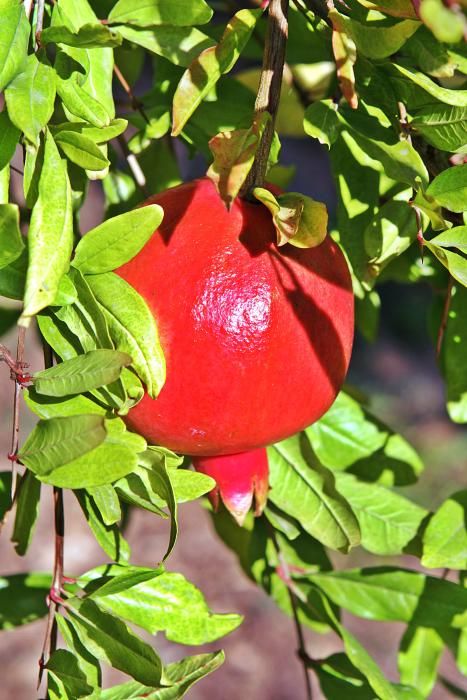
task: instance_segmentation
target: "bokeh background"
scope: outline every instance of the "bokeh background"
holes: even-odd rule
[[[371,411],[413,443],[425,461],[425,470],[418,484],[403,490],[419,503],[434,510],[449,493],[464,485],[467,462],[467,432],[449,421],[445,411],[443,389],[428,328],[428,314],[432,293],[429,287],[389,284],[381,287],[382,305],[381,327],[378,340],[370,345],[357,335],[348,382],[372,397]],[[176,660],[188,653],[225,648],[226,662],[221,669],[194,687],[187,696],[194,700],[238,700],[239,696],[253,700],[302,700],[305,696],[301,666],[296,657],[296,640],[292,621],[279,612],[267,596],[246,578],[233,555],[215,536],[208,512],[198,503],[180,506],[180,538],[168,564],[169,569],[179,571],[202,589],[212,610],[219,612],[239,612],[246,617],[240,629],[216,644],[187,649],[167,642],[162,634],[152,641],[165,662]],[[31,700],[36,697],[37,664],[45,628],[44,621],[38,621],[25,627],[0,634],[0,700]],[[296,176],[289,187],[326,202],[332,214],[336,199],[326,152],[317,142],[286,138],[283,142],[282,163],[296,166]],[[31,571],[50,571],[53,563],[53,522],[50,488],[44,488],[38,525],[30,550],[24,558],[17,556],[9,541],[12,523],[10,518],[0,535],[0,575]],[[103,562],[104,556],[91,535],[73,496],[66,493],[65,506],[66,517],[65,570],[70,575],[76,575]],[[344,614],[345,622],[376,659],[390,679],[397,680],[396,651],[404,626],[392,623],[372,623]],[[132,547],[134,564],[155,565],[164,553],[168,534],[167,524],[149,513],[135,511],[131,514],[126,535]],[[9,449],[13,386],[6,366],[0,366],[0,469],[8,468],[7,454]],[[103,200],[99,184],[93,183],[80,219],[83,233],[101,220]],[[318,635],[306,630],[307,645],[311,656],[323,657],[341,648],[338,637]],[[28,332],[26,356],[33,370],[42,368],[42,355],[34,328]],[[206,166],[201,160],[190,161],[181,148],[179,158],[182,177],[188,179],[202,174]],[[358,550],[347,557],[331,555],[337,565],[348,568],[368,563],[368,555]],[[446,654],[441,665],[443,675],[467,690],[467,685],[457,671],[452,659]],[[25,437],[33,426],[34,418],[23,405],[21,412],[21,433]],[[105,671],[105,681],[108,685],[125,680],[116,671]],[[383,562],[417,567],[416,559],[406,557]],[[452,697],[438,684],[431,695],[434,700]],[[14,350],[16,340],[15,331],[10,331],[1,341]],[[20,199],[20,181],[14,176],[13,185]],[[313,679],[315,700],[323,697]],[[382,563],[377,557],[371,557],[372,566]]]

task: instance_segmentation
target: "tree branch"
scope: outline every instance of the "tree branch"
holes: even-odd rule
[[[287,14],[288,10],[288,0],[271,0],[268,10],[269,14],[261,74],[255,105],[255,116],[266,111],[272,116],[270,122],[266,125],[262,139],[257,151],[253,165],[240,195],[248,199],[253,188],[262,185],[265,177],[270,150],[274,134],[274,126],[279,103],[284,65],[286,44],[288,32]]]
[[[37,689],[41,684],[46,660],[55,650],[57,646],[57,628],[55,616],[58,608],[61,602],[60,596],[62,591],[64,580],[64,516],[63,493],[62,488],[53,487],[54,511],[55,553],[52,585],[48,597],[48,603],[49,607],[45,634],[41,654],[39,661],[39,671]],[[53,367],[53,357],[52,350],[48,343],[42,338],[45,368]]]

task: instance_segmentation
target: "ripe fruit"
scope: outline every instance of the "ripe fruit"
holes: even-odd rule
[[[340,249],[329,237],[315,249],[301,249],[286,245],[278,250],[270,214],[264,206],[237,199],[228,213],[211,180],[204,178],[173,188],[148,200],[162,205],[165,213],[161,226],[139,254],[117,271],[143,296],[155,314],[167,364],[167,381],[155,401],[146,395],[126,418],[129,425],[153,442],[188,455],[201,456],[238,454],[279,441],[313,423],[329,408],[344,380],[350,357],[353,334],[353,300],[349,271]]]

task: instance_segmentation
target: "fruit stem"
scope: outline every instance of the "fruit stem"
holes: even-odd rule
[[[275,120],[279,104],[284,66],[286,45],[288,33],[288,23],[287,19],[289,0],[270,0],[268,11],[268,20],[263,57],[263,62],[255,105],[255,117],[266,110],[271,115],[271,119],[265,128],[261,142],[258,147],[253,165],[242,189],[241,196],[245,198],[249,198],[254,187],[262,186],[264,182],[270,150],[274,134]]]

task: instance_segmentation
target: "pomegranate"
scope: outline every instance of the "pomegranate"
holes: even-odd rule
[[[299,249],[288,244],[278,250],[271,215],[264,206],[237,198],[228,212],[209,178],[204,178],[164,191],[146,202],[160,204],[165,211],[163,223],[143,249],[117,272],[144,297],[156,318],[167,365],[167,380],[156,400],[147,395],[126,416],[127,424],[152,442],[194,457],[194,465],[216,474],[219,486],[219,466],[230,462],[197,458],[244,453],[286,438],[317,420],[330,406],[343,383],[350,358],[354,323],[353,300],[349,271],[342,252],[329,237],[315,249]],[[259,479],[264,482],[263,459],[242,461],[237,457],[239,483],[248,473],[251,486],[250,501]],[[257,502],[264,503],[264,484]],[[232,484],[237,471],[230,469]]]

